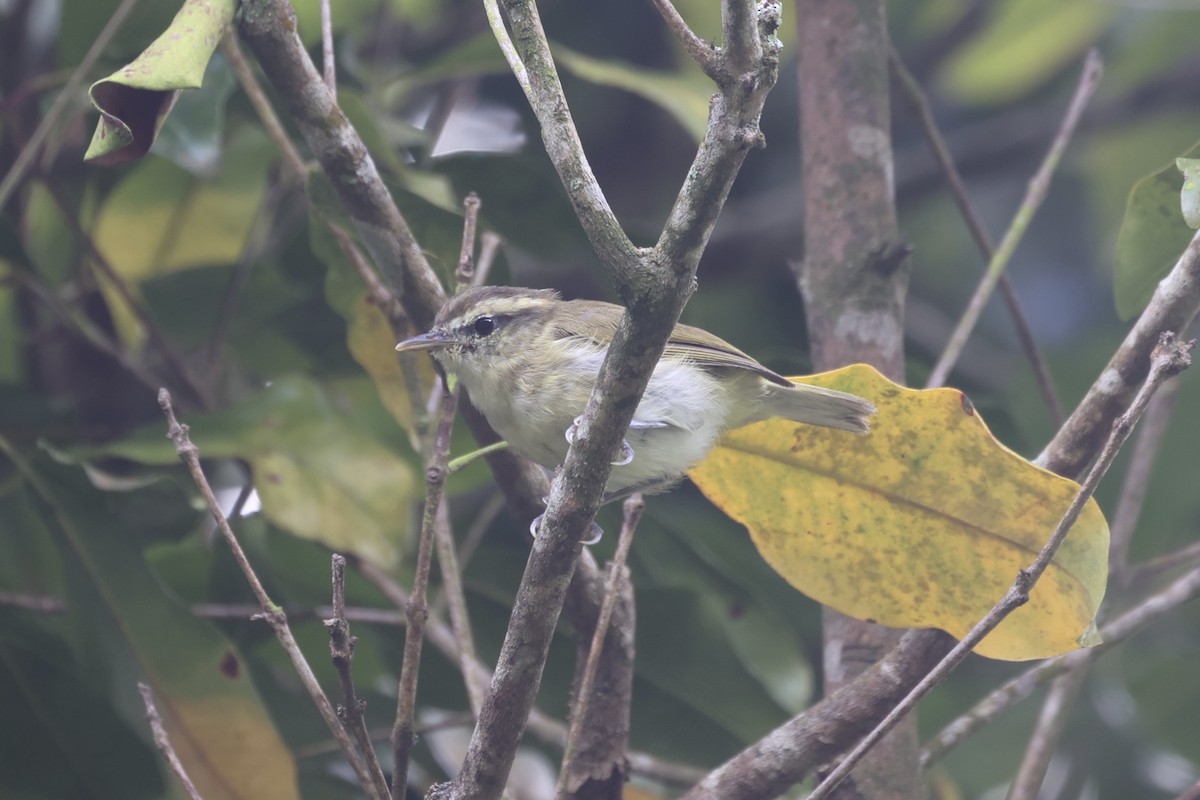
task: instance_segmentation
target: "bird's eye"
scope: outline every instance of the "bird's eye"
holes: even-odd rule
[[[495,329],[495,321],[493,317],[487,316],[483,316],[478,318],[473,322],[472,326],[475,333],[480,336],[489,336]]]

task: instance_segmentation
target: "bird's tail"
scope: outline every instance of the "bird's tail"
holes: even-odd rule
[[[776,416],[803,423],[864,434],[869,433],[869,417],[877,411],[872,403],[856,395],[805,384],[794,384],[786,386],[771,384],[765,399],[764,408],[770,412],[767,416]]]

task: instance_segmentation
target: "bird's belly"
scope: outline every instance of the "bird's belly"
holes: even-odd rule
[[[680,478],[708,452],[722,429],[725,416],[713,413],[712,405],[721,388],[704,375],[689,374],[686,382],[671,373],[680,367],[660,363],[634,416],[633,427],[626,431],[625,440],[634,452],[629,464],[614,466],[606,485],[606,494],[613,495],[630,489],[651,488],[655,483],[665,487]],[[513,450],[548,469],[556,468],[565,458],[569,445],[566,432],[584,409],[591,392],[594,375],[580,375],[578,379],[565,382],[557,396],[548,400],[544,391],[529,391],[519,379],[508,382],[510,392],[505,396],[488,392],[471,393],[471,400],[500,436],[506,439]],[[557,414],[548,404],[567,413]]]

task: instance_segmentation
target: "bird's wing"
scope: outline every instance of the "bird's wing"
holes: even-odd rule
[[[664,357],[683,359],[702,368],[730,368],[748,370],[780,385],[792,386],[790,381],[765,367],[750,356],[718,337],[700,328],[678,323],[665,347]],[[597,301],[578,300],[569,302],[574,313],[567,315],[555,315],[559,335],[587,338],[606,346],[614,336],[624,309],[618,305]]]

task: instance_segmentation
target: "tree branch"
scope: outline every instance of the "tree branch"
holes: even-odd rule
[[[556,792],[559,798],[621,797],[626,775],[625,752],[628,742],[633,666],[633,590],[625,565],[635,530],[645,508],[643,496],[638,492],[625,501],[623,522],[616,552],[608,566],[609,572],[602,603],[576,686],[575,699]],[[620,625],[609,643],[610,623],[618,606],[622,607]],[[599,671],[604,650],[618,647],[620,652],[609,654],[605,672]]]
[[[1086,395],[1035,461],[1037,465],[1061,475],[1072,476],[1079,474],[1105,442],[1112,423],[1128,406],[1149,371],[1151,353],[1158,343],[1161,331],[1187,331],[1200,310],[1200,232],[1198,232],[1181,255],[1172,270],[1158,285],[1148,305]]]
[[[457,404],[457,392],[443,386],[437,427],[426,469],[427,488],[412,589],[406,604],[407,624],[392,740],[394,755],[392,795],[396,800],[402,800],[406,795],[409,756],[414,740],[417,679],[428,609],[426,594],[440,509],[443,502],[450,437]]]
[[[693,286],[698,259],[734,177],[749,147],[762,141],[757,125],[763,104],[777,72],[775,55],[765,56],[750,74],[736,75],[713,101],[709,129],[658,246],[651,251],[635,250],[616,223],[585,162],[532,0],[509,0],[503,5],[513,30],[513,43],[529,75],[529,99],[542,126],[547,149],[593,245],[616,282],[618,294],[628,307],[613,340],[561,471],[551,488],[550,500],[524,574],[489,694],[472,738],[462,772],[452,784],[434,788],[433,797],[494,798],[501,792],[538,687],[550,640],[581,548],[580,540],[591,525],[616,453],[654,366]],[[735,18],[753,12],[751,0],[728,0],[742,5]],[[763,21],[770,29],[772,6]]]
[[[908,631],[896,648],[849,683],[833,692],[819,703],[775,730],[716,769],[683,796],[680,800],[765,800],[778,796],[845,749],[846,745],[865,733],[925,675],[954,644],[953,638],[939,630]]]
[[[344,704],[337,709],[338,715],[354,737],[372,780],[374,797],[387,798],[389,794],[387,782],[377,757],[364,717],[366,702],[358,698],[352,676],[352,661],[357,639],[351,634],[345,607],[345,557],[335,553],[331,557],[332,617],[323,621],[330,636],[330,654],[341,684]]]
[[[186,793],[191,800],[203,800],[183,765],[171,743],[155,703],[153,692],[149,685],[139,682],[137,686],[145,707],[147,719],[155,745],[165,759]]]

